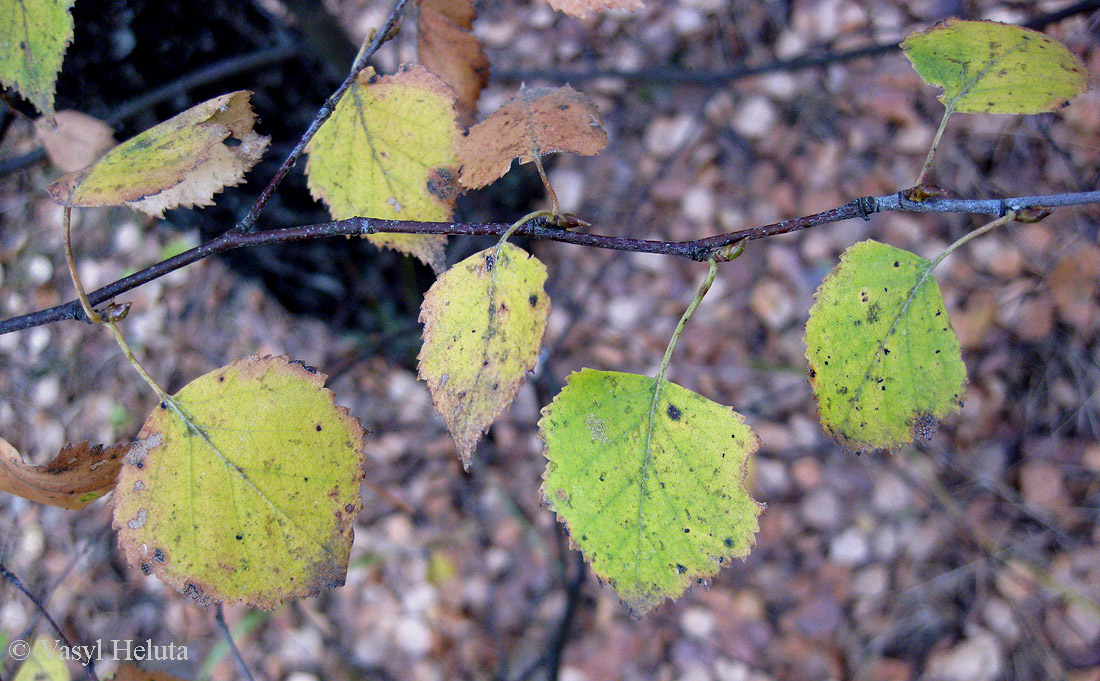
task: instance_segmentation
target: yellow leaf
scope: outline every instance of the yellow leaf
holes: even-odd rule
[[[62,177],[46,189],[56,202],[70,206],[105,206],[128,205],[152,216],[162,217],[164,210],[179,206],[200,206],[213,204],[212,196],[224,187],[239,184],[247,171],[260,159],[270,140],[253,131],[255,117],[249,104],[250,91],[238,91],[206,101],[124,142],[88,168]]]
[[[73,36],[73,21],[70,12],[74,0],[0,0],[0,82],[16,89],[39,110],[49,117],[53,115],[57,75],[61,68],[65,51]]]
[[[464,187],[471,189],[483,187],[503,176],[517,157],[521,163],[531,162],[536,154],[540,156],[553,152],[565,152],[587,155],[597,154],[607,143],[607,135],[601,125],[595,104],[588,98],[567,86],[556,88],[524,88],[487,119],[471,128],[468,134],[459,140],[458,159],[461,166],[460,181]]]
[[[314,197],[323,200],[335,220],[359,216],[397,220],[450,221],[458,190],[455,178],[455,141],[459,133],[454,107],[454,94],[444,82],[420,66],[407,66],[394,76],[377,77],[371,68],[363,72],[310,143],[307,170],[309,186]],[[446,236],[408,234],[375,234],[368,237],[376,245],[392,248],[419,258],[439,272],[443,270]]]
[[[310,596],[344,583],[353,532],[353,523],[361,507],[360,495],[363,431],[357,419],[333,403],[333,394],[323,387],[326,376],[286,358],[251,356],[202,376],[184,387],[173,399],[154,410],[125,458],[115,494],[114,524],[127,561],[200,602],[241,601],[253,607],[272,608],[285,598]]]
[[[420,377],[427,381],[436,410],[441,414],[456,443],[464,466],[469,467],[472,453],[483,432],[514,398],[528,371],[535,366],[550,309],[550,301],[543,288],[547,273],[542,263],[519,248],[506,243],[477,253],[456,265],[439,277],[425,296],[419,319],[425,325],[423,346],[418,358]]]

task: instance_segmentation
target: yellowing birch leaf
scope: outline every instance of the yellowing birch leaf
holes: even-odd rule
[[[57,112],[52,120],[45,116],[35,121],[35,133],[45,148],[52,164],[64,172],[73,172],[87,167],[115,145],[112,128],[102,121],[81,112],[65,110]]]
[[[307,173],[311,194],[324,202],[335,220],[359,216],[387,219],[423,221],[450,221],[458,189],[455,177],[455,141],[459,133],[454,106],[454,94],[444,82],[418,65],[404,67],[397,75],[378,78],[370,68],[363,71],[310,143]],[[392,248],[419,258],[439,272],[443,270],[446,236],[406,234],[373,234],[368,237],[376,245]]]
[[[854,451],[895,447],[918,438],[929,439],[942,418],[959,409],[967,377],[958,340],[951,327],[939,289],[931,273],[933,263],[906,251],[870,240],[854,244],[842,255],[841,261],[820,286],[804,333],[811,380],[823,427],[843,446]]]
[[[549,0],[550,5],[555,9],[571,15],[582,17],[586,16],[590,13],[607,10],[633,10],[642,7],[642,0]]]
[[[34,502],[75,510],[81,509],[114,488],[122,458],[129,445],[118,445],[106,448],[86,442],[64,446],[52,462],[38,466],[26,464],[17,450],[5,440],[0,439],[0,491],[17,495]]]
[[[1039,32],[1021,27],[989,21],[966,21],[951,19],[927,30],[909,35],[902,44],[905,54],[925,82],[943,88],[943,95],[939,98],[948,110],[969,113],[1031,114],[1055,110],[1087,88],[1087,73],[1083,63],[1059,43]]]
[[[475,16],[472,0],[421,0],[419,4],[420,13],[418,23],[418,54],[420,62],[430,71],[438,76],[454,90],[457,98],[457,106],[467,123],[475,111],[481,91],[488,82],[490,64],[482,48],[481,42],[472,32],[472,22]]]
[[[70,681],[71,677],[65,660],[61,656],[57,643],[46,637],[38,637],[30,646],[29,651],[25,650],[26,656],[15,675],[13,681]],[[12,648],[10,643],[8,652],[18,652],[18,648]]]
[[[247,171],[260,159],[270,140],[253,131],[255,117],[249,104],[250,91],[238,91],[206,101],[124,142],[86,169],[63,176],[48,187],[47,191],[56,202],[69,206],[105,206],[128,205],[149,215],[160,217],[165,210],[180,206],[201,206],[213,204],[212,196],[225,187],[239,184]]]
[[[48,118],[53,116],[57,75],[61,69],[65,52],[73,37],[73,21],[70,10],[75,0],[0,0],[0,83],[14,88]]]
[[[206,374],[185,386],[172,400],[154,410],[125,458],[115,495],[114,525],[128,562],[202,603],[242,601],[251,606],[270,609],[286,598],[310,596],[344,583],[355,519],[359,511],[363,431],[358,420],[336,405],[321,373],[285,358],[251,356]]]
[[[484,121],[472,127],[466,136],[460,138],[457,153],[461,167],[460,181],[464,187],[471,189],[483,187],[503,176],[517,157],[521,163],[531,162],[535,156],[555,152],[566,152],[584,155],[596,154],[607,145],[607,135],[602,127],[595,103],[569,86],[554,88],[521,88],[520,92]]]
[[[546,445],[547,464],[542,491],[546,501],[568,527],[572,543],[579,547],[595,571],[637,614],[643,614],[667,598],[675,598],[694,583],[706,583],[729,558],[746,556],[753,545],[762,506],[752,499],[745,485],[749,458],[759,445],[758,439],[739,414],[678,385],[635,374],[584,369],[569,376],[566,386],[543,411],[538,430]]]
[[[419,376],[428,383],[436,410],[443,418],[456,443],[464,467],[469,468],[472,454],[483,433],[515,396],[526,375],[536,364],[550,308],[550,301],[543,288],[547,273],[542,263],[517,247],[506,243],[474,254],[446,271],[426,293],[419,318],[424,325],[423,346],[419,355]]]

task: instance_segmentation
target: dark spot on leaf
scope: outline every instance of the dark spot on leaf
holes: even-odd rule
[[[461,193],[454,174],[449,168],[442,167],[435,169],[429,174],[426,185],[427,191],[434,196],[444,201],[452,201]]]
[[[684,529],[683,527],[683,532],[686,534],[690,533],[690,528],[685,527]]]
[[[932,438],[938,426],[938,422],[930,413],[922,413],[916,417],[912,425],[912,433],[914,438],[927,441]]]
[[[135,467],[140,470],[144,468],[144,464],[143,461],[138,461],[135,463]]]
[[[303,362],[299,360],[291,360],[288,364],[294,364],[298,365],[303,369],[309,373],[313,374],[317,374],[317,368],[307,365]]]
[[[569,109],[569,105],[566,104],[562,104],[558,106],[560,110],[564,111]]]
[[[676,566],[676,570],[677,574],[682,574],[686,572],[686,568],[685,566],[681,564],[677,564]]]
[[[495,264],[495,258],[493,254],[487,254],[485,259],[486,265],[486,273],[491,272]]]
[[[162,549],[158,547],[154,551],[154,561],[158,563],[164,563],[166,559],[165,555]]]
[[[321,424],[317,424],[315,428],[317,432],[321,432],[323,430],[323,426]]]
[[[667,411],[669,418],[675,421],[679,421],[682,415],[681,409],[670,403]]]
[[[354,512],[354,505],[350,503],[349,503],[345,505],[344,510],[348,513],[350,514]]]
[[[220,375],[219,377],[218,375],[218,382],[224,382],[225,378],[224,375]]]
[[[895,268],[899,267],[899,261],[894,261],[893,265]]]
[[[238,533],[237,535],[236,533],[236,538],[238,541],[243,540],[243,533]]]
[[[226,147],[233,148],[238,147],[242,144],[241,140],[235,137],[230,136],[223,141]]]
[[[725,538],[724,543],[725,544],[727,548],[732,548],[734,544],[734,542],[732,538],[729,537]]]
[[[159,408],[162,409],[167,409],[167,403],[162,401],[159,405]]]
[[[529,298],[529,302],[532,307],[536,306],[538,302],[538,296],[534,294],[532,294]]]

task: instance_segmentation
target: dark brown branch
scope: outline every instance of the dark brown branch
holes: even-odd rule
[[[768,73],[793,71],[826,66],[899,51],[899,43],[883,43],[836,51],[829,51],[818,54],[807,54],[757,65],[744,65],[722,70],[706,71],[687,71],[673,67],[658,66],[635,70],[598,69],[580,70],[532,69],[494,69],[490,76],[498,81],[520,82],[538,80],[566,83],[576,83],[600,79],[615,79],[630,82],[660,83],[709,87],[723,87],[734,81]],[[1037,17],[1020,25],[1035,30],[1039,30],[1070,17],[1100,9],[1100,0],[1085,0],[1068,6],[1060,10]]]
[[[1100,203],[1100,191],[981,200],[937,198],[919,202],[906,199],[902,193],[857,199],[839,207],[816,214],[696,240],[663,242],[569,231],[534,220],[516,230],[515,235],[604,249],[676,256],[698,261],[706,261],[719,249],[742,240],[756,240],[858,217],[868,219],[871,214],[882,212],[974,213],[1000,216],[1011,210],[1035,207],[1054,207]],[[380,233],[426,234],[460,236],[501,235],[511,226],[507,223],[458,223],[399,221],[368,218],[351,218],[346,220],[258,232],[243,233],[232,230],[195,248],[160,262],[87,294],[93,306],[98,306],[127,291],[212,255],[246,247],[338,236],[363,236]],[[0,321],[0,335],[64,320],[87,321],[79,301],[74,300],[48,309]]]
[[[26,596],[57,633],[61,641],[69,650],[73,651],[74,647],[58,624],[49,613],[42,602],[30,592],[23,582],[2,563],[0,563],[0,575]],[[95,670],[94,660],[90,657],[84,665],[88,677],[94,681],[100,681]]]
[[[254,678],[233,638],[230,630],[225,620],[222,604],[220,602],[215,609],[215,618],[216,626],[226,642],[234,658],[235,662],[242,677],[246,681],[254,681]]]

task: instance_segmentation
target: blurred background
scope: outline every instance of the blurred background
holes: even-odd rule
[[[983,221],[980,217],[886,214],[751,243],[742,257],[723,268],[673,356],[670,379],[744,414],[763,442],[752,469],[753,496],[767,506],[753,553],[640,621],[588,572],[539,494],[544,459],[534,423],[570,373],[583,367],[651,373],[706,267],[665,257],[607,252],[555,243],[526,243],[548,267],[552,311],[540,366],[484,440],[467,475],[415,369],[420,295],[432,281],[430,270],[356,239],[308,242],[203,261],[123,296],[134,305],[123,327],[150,370],[170,391],[246,353],[286,354],[330,374],[329,385],[368,429],[366,484],[346,586],[266,613],[229,605],[225,615],[256,678],[313,681],[337,679],[682,679],[691,681],[1100,679],[1100,246],[1100,206],[1059,210],[1041,224],[1002,227],[962,248],[936,271],[970,376],[964,408],[928,442],[890,454],[848,455],[823,434],[807,382],[802,331],[815,289],[846,247],[868,237],[930,257]],[[542,0],[480,0],[474,28],[493,64],[480,118],[508,99],[521,84],[570,84],[596,100],[611,142],[598,157],[554,157],[548,168],[563,208],[591,222],[593,233],[668,240],[692,239],[808,214],[913,185],[943,109],[897,50],[743,77],[743,68],[891,43],[950,16],[1038,24],[1087,63],[1091,90],[1057,113],[1032,116],[956,115],[948,127],[929,180],[959,197],[985,198],[1098,189],[1100,171],[1100,6],[1062,1],[650,0],[642,10],[573,18],[555,12]],[[245,185],[225,191],[204,211],[176,210],[157,222],[124,210],[81,210],[74,244],[85,285],[98,287],[221,232],[239,218],[344,74],[366,32],[382,23],[393,5],[375,0],[204,0],[187,3],[77,0],[76,35],[59,82],[58,109],[74,108],[112,122],[119,141],[217,93],[248,88],[272,148]],[[209,611],[123,563],[111,530],[109,500],[74,513],[5,496],[0,497],[0,558],[38,595],[75,644],[127,639],[188,646],[190,660],[148,664],[185,678],[240,679]],[[128,441],[154,403],[104,330],[69,322],[0,337],[0,433],[34,463],[46,462],[68,441]],[[29,123],[6,107],[0,111],[0,316],[7,318],[72,298],[61,246],[60,211],[40,190],[59,173],[40,157]],[[458,220],[509,221],[546,204],[537,175],[523,167],[460,203]],[[325,209],[310,199],[299,166],[261,217],[261,229],[325,221]],[[0,582],[0,630],[10,639],[53,633],[22,594]],[[374,60],[383,74],[416,57],[415,8],[409,7],[401,32]],[[488,242],[452,239],[451,263]],[[0,656],[0,677],[9,678],[16,664]]]

